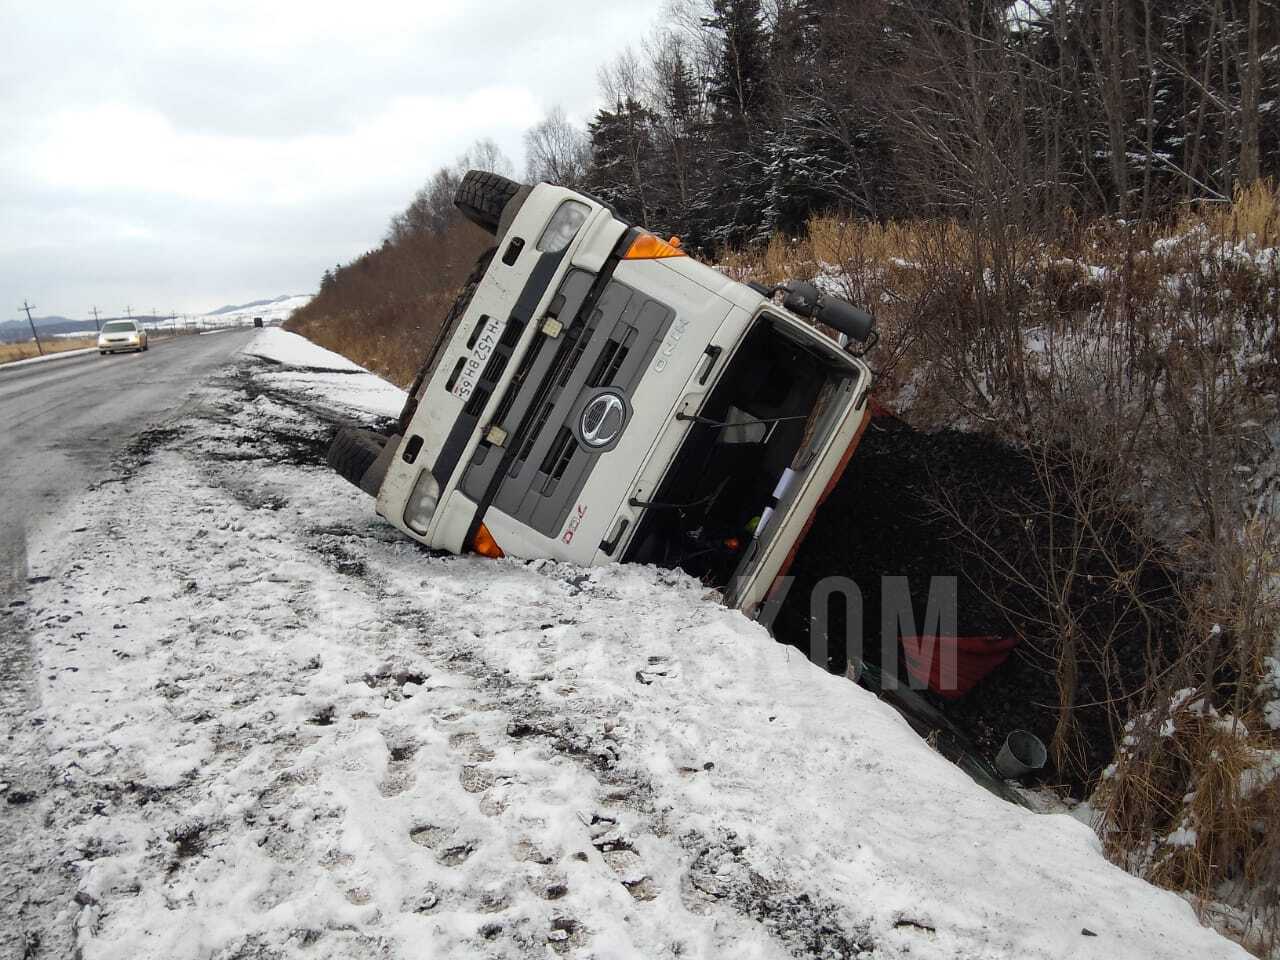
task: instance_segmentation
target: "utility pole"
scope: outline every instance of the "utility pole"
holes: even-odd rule
[[[127,318],[132,319],[131,306],[126,306],[126,314]]]
[[[93,316],[95,321],[95,326],[100,333],[101,327],[99,317],[99,311],[95,304],[95,306],[92,309]]]
[[[33,336],[37,346],[39,355],[43,355],[43,349],[38,336],[31,314],[33,306],[28,304],[24,299],[23,309],[25,310]]]

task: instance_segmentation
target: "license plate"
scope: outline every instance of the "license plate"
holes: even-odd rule
[[[488,360],[499,340],[499,322],[497,318],[491,318],[482,332],[451,392],[457,399],[466,400],[471,395]]]

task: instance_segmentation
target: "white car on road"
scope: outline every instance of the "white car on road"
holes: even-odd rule
[[[123,351],[145,351],[149,349],[148,334],[141,324],[135,321],[127,319],[109,321],[103,325],[98,338],[98,348],[101,355]]]

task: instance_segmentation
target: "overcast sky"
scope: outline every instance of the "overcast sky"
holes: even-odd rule
[[[515,0],[260,0],[252,3],[173,0],[65,3],[0,0],[0,264],[0,318],[16,318],[25,297],[44,315],[86,316],[93,305],[110,314],[159,310],[203,311],[225,303],[315,290],[322,270],[377,245],[388,221],[437,166],[451,162],[478,137],[493,137],[520,168],[522,132],[558,103],[580,123],[597,107],[596,70],[627,45],[638,43],[656,20],[662,0],[560,0],[553,4]]]

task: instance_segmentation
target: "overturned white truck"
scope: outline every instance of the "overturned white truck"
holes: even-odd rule
[[[377,499],[377,512],[416,541],[447,552],[562,560],[586,565],[625,561],[679,567],[723,590],[726,603],[756,617],[773,582],[786,570],[817,506],[843,470],[867,423],[871,372],[860,356],[875,340],[873,317],[800,281],[771,288],[739,283],[687,256],[680,246],[622,221],[609,207],[581,193],[544,183],[528,188],[489,172],[467,173],[454,202],[471,220],[494,233],[498,245],[481,260],[442,326],[391,436],[347,428],[337,434],[328,457],[334,469]]]

